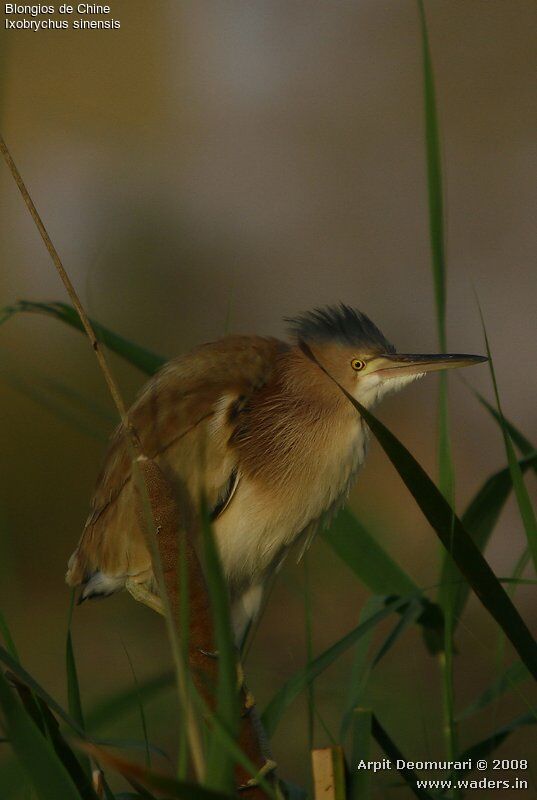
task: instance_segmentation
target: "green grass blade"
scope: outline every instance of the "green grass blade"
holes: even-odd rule
[[[360,406],[359,411],[363,416],[446,549],[451,550],[452,556],[459,569],[476,593],[481,602],[505,632],[522,659],[537,678],[537,645],[519,614],[479,550],[441,493],[422,468],[409,452],[386,427],[364,408]]]
[[[136,674],[130,655],[124,643],[123,642],[123,647],[131,672],[136,693],[136,697],[140,720],[143,736],[145,751],[146,767],[151,768],[151,750],[149,742],[147,723],[143,701],[140,696],[138,680]]]
[[[380,647],[373,659],[372,663],[372,667],[376,667],[410,625],[415,622],[421,613],[421,607],[418,600],[412,599],[404,609],[401,617],[396,623]]]
[[[58,380],[50,378],[47,374],[39,376],[39,383],[50,395],[75,408],[82,411],[89,416],[101,423],[105,423],[108,427],[117,423],[117,417],[108,407],[96,401],[94,397],[88,395]]]
[[[365,691],[371,671],[371,665],[368,661],[368,654],[374,632],[373,627],[359,639],[355,647],[355,652],[347,691],[346,710],[342,716],[340,728],[340,740],[343,742],[353,718],[355,708],[363,704]],[[367,599],[360,612],[359,625],[363,624],[385,606],[387,598],[380,596],[374,596]]]
[[[441,350],[447,351],[446,321],[446,271],[443,196],[439,125],[437,113],[435,84],[426,17],[423,0],[418,0],[422,48],[422,62],[424,101],[424,110],[431,259],[434,287],[438,337]],[[447,580],[441,582],[439,597],[445,620],[444,637],[444,650],[440,658],[443,679],[445,730],[448,759],[455,759],[457,747],[454,717],[453,680],[453,636],[455,624],[454,611],[454,588],[452,579],[458,573],[451,557],[452,541],[446,552],[442,552],[442,573],[446,574]],[[439,384],[438,441],[439,489],[451,506],[455,506],[454,473],[449,434],[448,375],[442,372]]]
[[[269,783],[270,778],[268,779],[261,773],[255,765],[240,747],[236,740],[221,723],[218,716],[214,714],[198,692],[194,689],[192,695],[194,701],[202,716],[208,721],[209,725],[213,728],[212,735],[216,737],[222,746],[233,758],[236,763],[244,767],[250,776],[255,777],[268,798],[274,800],[278,800],[275,791]]]
[[[72,617],[76,592],[72,590],[68,618],[66,645],[66,671],[67,683],[68,709],[71,716],[78,724],[82,730],[85,730],[85,726],[78,675],[72,637]],[[80,763],[83,770],[87,776],[91,776],[91,765],[89,759],[85,756],[80,756]]]
[[[471,761],[472,763],[481,758],[485,758],[491,754],[514,731],[523,726],[529,725],[537,723],[537,717],[531,713],[526,713],[514,719],[510,722],[502,726],[485,739],[475,744],[464,751],[460,757],[460,761]]]
[[[329,529],[320,533],[323,539],[366,586],[377,595],[402,596],[419,594],[420,590],[415,583],[381,546],[360,521],[348,509],[344,509],[336,516]],[[441,609],[422,594],[420,600],[422,607],[422,613],[417,621],[425,630],[427,646],[432,652],[436,652],[441,648],[443,640],[443,619]]]
[[[308,800],[308,794],[306,790],[301,787],[294,784],[287,780],[280,778],[278,782],[280,790],[286,800]]]
[[[439,343],[443,351],[446,349],[445,321],[446,313],[446,279],[444,233],[443,195],[439,130],[436,106],[436,96],[432,63],[430,52],[425,12],[422,0],[418,0],[418,6],[421,29],[424,101],[425,131],[430,239]]]
[[[469,705],[461,712],[458,715],[458,720],[461,721],[467,719],[487,707],[505,693],[514,689],[521,683],[529,679],[531,676],[525,665],[519,661],[515,661],[488,687]]]
[[[187,558],[185,537],[181,537],[179,544],[178,573],[179,591],[179,618],[178,622],[180,635],[180,643],[182,659],[185,666],[189,663],[190,614],[189,566]],[[189,754],[188,739],[186,735],[185,727],[183,724],[179,740],[177,758],[177,772],[176,776],[180,781],[188,778],[188,762]],[[182,710],[186,723],[187,714]]]
[[[81,796],[67,771],[55,752],[51,744],[42,734],[27,714],[19,701],[10,689],[6,679],[0,670],[0,704],[6,732],[19,763],[30,780],[40,800],[80,800]]]
[[[337,515],[328,529],[321,532],[322,538],[365,585],[374,593],[380,595],[402,595],[419,593],[418,586],[381,546],[377,540],[353,514],[349,509],[343,509]]]
[[[20,661],[16,646],[14,640],[12,636],[6,618],[0,610],[0,634],[5,644],[7,649],[13,658],[18,662]]]
[[[313,661],[313,624],[312,599],[310,575],[308,558],[309,553],[305,552],[302,558],[303,567],[304,585],[303,595],[304,601],[304,614],[306,651],[307,665]],[[312,681],[307,688],[307,730],[308,752],[314,748],[315,730],[315,696],[314,681]]]
[[[232,633],[229,604],[229,597],[223,574],[208,512],[203,502],[202,507],[202,528],[203,550],[209,596],[211,604],[216,646],[218,651],[218,682],[216,700],[216,714],[220,722],[234,739],[238,733],[239,717],[237,686],[237,662],[236,651]],[[207,767],[206,783],[209,788],[230,792],[234,789],[234,763],[229,751],[221,747],[218,737],[213,735],[211,739]]]
[[[47,734],[51,742],[58,757],[63,764],[78,790],[80,795],[83,800],[99,800],[93,786],[91,776],[91,770],[83,768],[86,763],[89,767],[89,759],[83,755],[79,760],[61,734],[58,723],[44,701],[38,700],[40,711],[46,727]],[[29,694],[31,690],[27,690]]]
[[[470,584],[483,605],[504,631],[531,673],[537,678],[537,645],[526,625],[483,556],[442,494],[421,466],[401,442],[372,414],[340,386],[341,390],[363,417],[444,546],[450,552],[459,570]]]
[[[123,716],[130,713],[137,707],[139,700],[147,703],[162,692],[175,686],[175,672],[170,669],[158,675],[140,683],[138,687],[134,687],[121,691],[98,704],[92,709],[86,713],[86,721],[87,729],[93,731],[99,730]]]
[[[81,729],[85,729],[84,717],[83,713],[78,675],[72,639],[71,627],[75,596],[74,590],[72,590],[70,604],[67,629],[66,650],[66,669],[67,683],[68,709],[72,718],[76,720]]]
[[[92,742],[100,746],[115,748],[122,750],[143,750],[145,755],[147,748],[152,753],[162,758],[172,764],[172,761],[169,755],[165,750],[149,741],[142,739],[142,740],[126,738],[104,738],[92,737]]]
[[[156,792],[160,795],[164,794],[166,798],[176,800],[232,800],[232,795],[205,788],[193,783],[180,781],[141,766],[111,754],[107,751],[94,747],[89,747],[90,751],[99,762],[121,774],[133,786],[140,788],[139,792],[145,789]]]
[[[537,519],[525,485],[521,470],[517,460],[509,432],[504,422],[503,412],[501,406],[494,366],[489,344],[488,337],[481,308],[479,308],[489,363],[489,367],[492,380],[498,413],[500,417],[500,425],[504,440],[512,482],[520,514],[525,530],[535,569],[537,572]]]
[[[18,662],[10,654],[6,649],[0,646],[0,661],[4,663],[22,683],[26,685],[35,692],[35,694],[43,700],[49,708],[53,710],[73,731],[83,738],[85,737],[85,733],[76,720],[71,717],[62,707]]]
[[[68,408],[55,397],[50,397],[47,392],[40,387],[36,385],[36,381],[32,377],[32,384],[9,373],[2,375],[3,381],[20,393],[32,400],[32,401],[52,414],[63,422],[76,429],[90,438],[106,442],[108,438],[107,434],[92,424],[87,422],[83,415]]]
[[[506,428],[510,438],[523,455],[527,455],[533,452],[535,449],[534,445],[519,431],[517,427],[504,416],[499,413],[477,390],[471,388],[472,392],[479,401],[488,411],[498,424],[502,425]],[[537,471],[537,466],[534,470]]]
[[[378,720],[378,719],[373,713],[371,721],[371,728],[373,737],[392,763],[402,760],[408,763],[409,759],[405,757]],[[421,800],[431,800],[431,796],[425,791],[417,787],[418,776],[414,771],[408,768],[398,770],[411,792]]]
[[[451,554],[458,568],[474,590],[483,605],[503,630],[532,674],[537,678],[537,645],[526,625],[483,556],[442,494],[421,466],[406,448],[382,423],[343,388],[317,360],[307,345],[302,343],[303,350],[336,384],[364,419],[396,469],[426,518],[444,546]]]
[[[147,374],[154,374],[167,360],[115,333],[106,327],[93,320],[91,320],[97,339],[105,345],[112,351],[120,355]],[[59,302],[42,303],[22,300],[13,305],[3,308],[0,312],[0,325],[19,313],[34,313],[43,314],[57,319],[80,331],[84,331],[76,310],[65,303]]]
[[[13,638],[10,631],[7,621],[1,611],[0,614],[0,633],[5,643],[9,653],[16,663],[20,663],[20,658]],[[26,711],[33,719],[40,730],[44,733],[45,727],[41,712],[35,696],[31,691],[29,691],[24,699]]]
[[[418,599],[414,598],[399,610],[402,615],[382,643],[378,650],[369,663],[367,661],[367,654],[373,632],[373,628],[366,636],[361,638],[356,647],[356,653],[349,683],[347,710],[343,716],[340,729],[340,738],[343,740],[352,721],[355,708],[364,702],[364,696],[367,682],[372,671],[390,650],[405,631],[416,619],[421,613],[421,606]],[[386,598],[374,597],[367,601],[360,615],[360,625],[376,613],[380,603],[385,606]]]
[[[472,538],[479,550],[483,552],[493,531],[499,517],[513,487],[510,468],[506,467],[488,478],[469,504],[461,518],[461,522]],[[455,588],[454,595],[454,611],[455,621],[459,620],[464,610],[470,591],[469,585],[465,582],[458,582]],[[531,468],[537,469],[537,451],[530,451],[527,456],[518,461],[522,473]],[[453,576],[451,570],[443,569],[441,577],[442,581],[452,580]]]
[[[400,598],[389,603],[381,610],[359,625],[314,659],[307,667],[300,670],[283,685],[269,703],[262,715],[263,724],[269,736],[273,734],[284,712],[302,691],[319,675],[326,669],[342,654],[346,651],[380,622],[392,613],[408,603],[409,598]]]
[[[372,714],[370,709],[360,708],[355,708],[352,713],[352,744],[350,773],[351,777],[351,788],[349,800],[368,800],[371,795],[371,770],[360,768],[360,761],[370,761],[372,730]]]

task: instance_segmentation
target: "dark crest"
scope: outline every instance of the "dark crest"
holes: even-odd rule
[[[379,352],[395,352],[394,346],[388,342],[382,333],[370,319],[364,313],[343,304],[336,306],[313,310],[295,318],[286,318],[290,325],[290,331],[299,341],[312,342],[326,342],[334,340],[346,345],[354,346]]]

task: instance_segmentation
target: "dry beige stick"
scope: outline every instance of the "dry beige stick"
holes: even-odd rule
[[[2,136],[0,134],[0,150],[20,191],[26,205],[35,223],[73,304],[76,309],[93,348],[119,414],[123,423],[128,427],[128,420],[126,408],[105,356],[101,349],[90,321],[86,314],[73,285],[52,242],[37,210],[31,198],[17,167],[13,160]],[[136,438],[135,445],[139,446]]]
[[[120,392],[85,310],[53,244],[17,167],[2,136],[0,134],[0,150],[17,185],[62,281],[75,307],[95,353],[102,372],[110,391],[123,425],[128,434],[128,443],[133,464],[133,475],[140,488],[143,498],[147,500],[147,490],[144,486],[137,460],[137,455],[141,454],[140,442],[136,431],[129,421],[127,411]],[[178,688],[181,702],[187,717],[187,729],[192,756],[197,776],[202,780],[204,773],[204,762],[201,738],[194,718],[189,711],[189,704],[184,675],[178,674]],[[163,577],[156,542],[156,534],[151,511],[148,502],[143,502],[144,516],[147,530],[153,533],[151,551],[154,555],[153,562],[159,585],[163,585]],[[173,623],[167,601],[166,592],[163,592],[167,626],[176,665],[181,663],[179,642],[176,627]]]
[[[92,785],[95,793],[100,800],[104,800],[104,789],[103,774],[102,770],[100,768],[92,770]]]
[[[346,796],[345,779],[345,768],[343,750],[340,745],[326,748],[312,750],[312,764],[314,783],[314,800],[345,800]]]

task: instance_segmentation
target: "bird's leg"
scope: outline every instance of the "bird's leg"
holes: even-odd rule
[[[243,698],[243,716],[247,715],[255,705],[255,699],[246,685],[244,674],[240,660],[248,634],[259,611],[263,595],[263,583],[256,583],[244,591],[234,602],[232,608],[232,619],[234,631],[239,653],[239,659],[237,667],[238,679],[238,688]]]
[[[165,613],[162,601],[160,597],[149,590],[145,584],[139,583],[131,578],[128,578],[125,585],[126,589],[134,599],[150,608],[154,611],[162,615]]]
[[[245,717],[255,705],[255,699],[253,695],[249,690],[245,682],[245,675],[243,670],[242,663],[238,660],[237,665],[238,691],[242,693],[243,699],[243,708],[242,713]]]
[[[277,763],[271,759],[266,759],[265,762],[254,777],[250,778],[246,783],[241,785],[237,788],[239,792],[259,785],[261,779],[272,772],[277,768]]]

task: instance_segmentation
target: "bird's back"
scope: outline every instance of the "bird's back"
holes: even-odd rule
[[[129,418],[138,435],[143,453],[157,462],[172,485],[185,487],[195,500],[203,490],[211,507],[216,508],[228,492],[236,470],[237,452],[228,445],[235,428],[235,422],[242,409],[272,377],[278,357],[288,346],[276,339],[248,336],[230,336],[216,342],[204,345],[168,363],[146,386],[130,411]],[[80,542],[69,563],[67,582],[73,586],[83,585],[83,597],[110,593],[122,587],[129,576],[143,583],[151,577],[151,561],[137,515],[130,455],[125,431],[121,425],[113,436],[92,500],[90,512]]]

